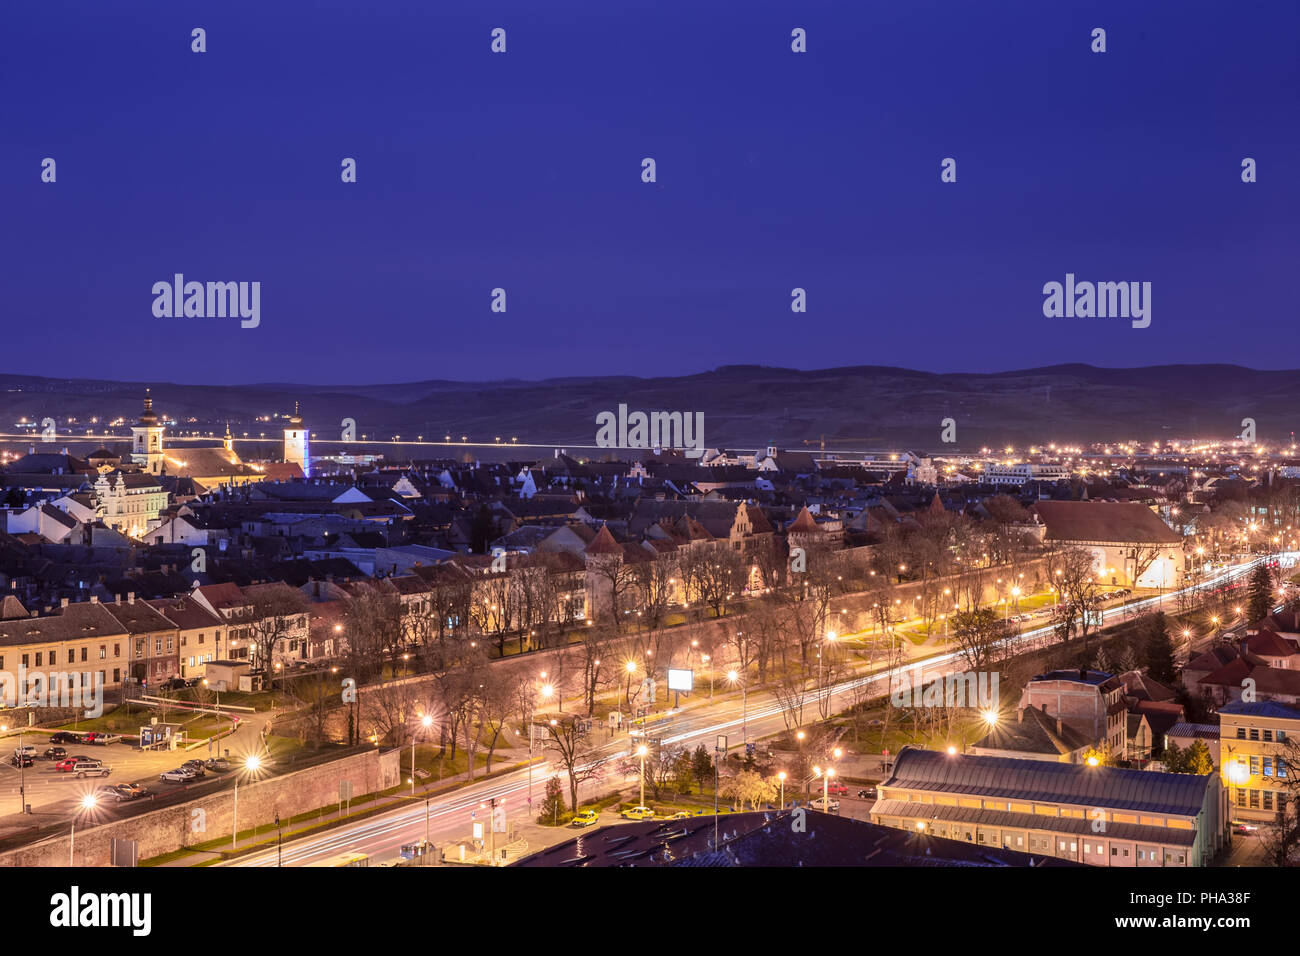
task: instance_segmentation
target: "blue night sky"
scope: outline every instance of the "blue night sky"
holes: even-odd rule
[[[1219,361],[1269,368],[1297,367],[1296,277],[1300,212],[1300,3],[1210,3],[922,2],[556,0],[503,3],[469,0],[134,1],[7,4],[0,33],[0,279],[8,372],[195,383],[354,383],[600,374],[677,375],[740,362],[808,368],[877,363],[940,371],[990,371],[1078,361],[1110,366]],[[1086,279],[1152,282],[1152,326],[1138,331],[1121,319],[1045,319],[1041,286],[1070,272]],[[154,318],[152,285],[179,272],[196,281],[261,281],[261,327],[245,330],[234,319]],[[808,289],[808,315],[790,314],[792,287]],[[940,183],[940,159],[957,158],[958,183]],[[342,157],[357,158],[359,182],[340,183]],[[190,29],[205,27],[209,52],[190,53]],[[790,52],[791,28],[807,29],[809,53]],[[490,30],[507,29],[508,53],[490,53]],[[1108,53],[1090,53],[1090,30],[1106,28]],[[1241,183],[1240,161],[1256,158],[1260,182]],[[490,290],[507,289],[508,313],[490,312]],[[40,161],[56,158],[58,183],[40,183]],[[658,161],[658,183],[639,181],[644,156]]]

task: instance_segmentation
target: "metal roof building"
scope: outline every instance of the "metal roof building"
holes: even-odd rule
[[[988,756],[956,755],[907,747],[898,755],[891,777],[879,786],[880,799],[871,811],[872,821],[905,829],[920,829],[941,837],[1106,866],[1194,866],[1207,864],[1226,841],[1227,802],[1217,774],[1198,776]]]

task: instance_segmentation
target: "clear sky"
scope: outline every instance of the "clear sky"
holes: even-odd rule
[[[7,372],[219,383],[270,381],[348,383],[604,374],[677,375],[740,362],[805,368],[877,363],[939,371],[989,371],[1079,361],[1111,366],[1217,361],[1267,368],[1299,367],[1296,280],[1300,249],[1300,3],[1241,3],[897,2],[597,0],[417,0],[52,2],[6,5],[0,37],[0,282]],[[1070,272],[1082,280],[1152,282],[1151,327],[1135,330],[1123,319],[1044,318],[1042,286]],[[231,319],[155,318],[151,287],[179,272],[194,281],[260,281],[260,327],[247,330]],[[807,289],[808,314],[791,315],[793,287]],[[940,183],[942,158],[957,159],[957,183]],[[340,182],[342,158],[358,160],[358,182]],[[1258,161],[1258,183],[1241,183],[1242,158]],[[808,53],[790,51],[792,28],[806,28]],[[1092,28],[1106,28],[1107,53],[1090,52]],[[191,28],[206,29],[207,53],[191,53]],[[492,28],[507,30],[507,53],[490,52]],[[57,183],[40,182],[43,158],[57,160]],[[657,160],[657,183],[641,182],[642,158]],[[506,289],[507,313],[489,311],[494,287]]]

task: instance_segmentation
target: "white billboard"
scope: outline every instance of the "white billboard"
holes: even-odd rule
[[[667,674],[668,689],[671,691],[690,692],[693,690],[693,671],[684,669],[668,669]]]

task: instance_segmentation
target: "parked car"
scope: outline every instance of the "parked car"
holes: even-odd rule
[[[181,767],[172,770],[163,772],[159,776],[160,780],[167,782],[180,783],[185,783],[194,780],[196,776],[193,771],[185,767]]]
[[[600,816],[596,810],[589,809],[578,812],[572,820],[570,825],[576,827],[585,827],[597,824]]]
[[[15,753],[10,759],[11,764],[16,767],[20,767],[24,768],[33,766],[34,761],[30,755]]]
[[[842,782],[833,779],[825,784],[825,790],[830,794],[841,796],[849,794],[849,788]]]
[[[55,765],[55,770],[62,772],[72,772],[78,769],[78,766],[82,764],[99,764],[102,762],[95,758],[79,755],[76,755],[66,758]]]
[[[196,778],[203,778],[206,774],[206,769],[203,761],[194,759],[183,762],[182,768],[190,770]]]
[[[51,760],[61,760],[67,758],[67,750],[63,747],[49,747],[44,753],[44,758]]]
[[[873,785],[857,790],[857,797],[861,799],[876,799],[877,795],[877,790]]]
[[[159,688],[164,691],[183,690],[187,685],[186,679],[176,677],[163,681]]]
[[[654,813],[651,808],[643,806],[636,806],[622,811],[621,816],[627,819],[636,820],[640,820],[649,819],[654,817]]]
[[[143,787],[133,783],[122,783],[105,789],[111,790],[118,802],[124,802],[142,798],[150,795],[151,791]]]
[[[18,747],[15,747],[14,752],[15,756],[19,754],[30,757],[35,757],[37,753],[37,748],[33,745],[22,745]]]
[[[98,761],[82,762],[75,768],[74,773],[77,778],[84,778],[89,776],[106,777],[111,773],[111,767],[104,765]]]
[[[105,745],[117,742],[121,739],[120,735],[111,734],[100,732],[92,732],[85,734],[81,742],[94,745]]]
[[[82,741],[81,735],[78,733],[62,731],[58,731],[51,734],[49,740],[50,744],[79,743]]]
[[[825,801],[821,797],[811,801],[810,805],[814,810],[833,812],[838,812],[840,808],[840,804],[838,800],[832,799]]]
[[[225,758],[219,756],[214,758],[210,758],[204,762],[204,766],[209,770],[222,773],[227,772],[231,769],[231,763]]]
[[[693,815],[688,811],[678,811],[664,818],[668,820],[687,819]]]

